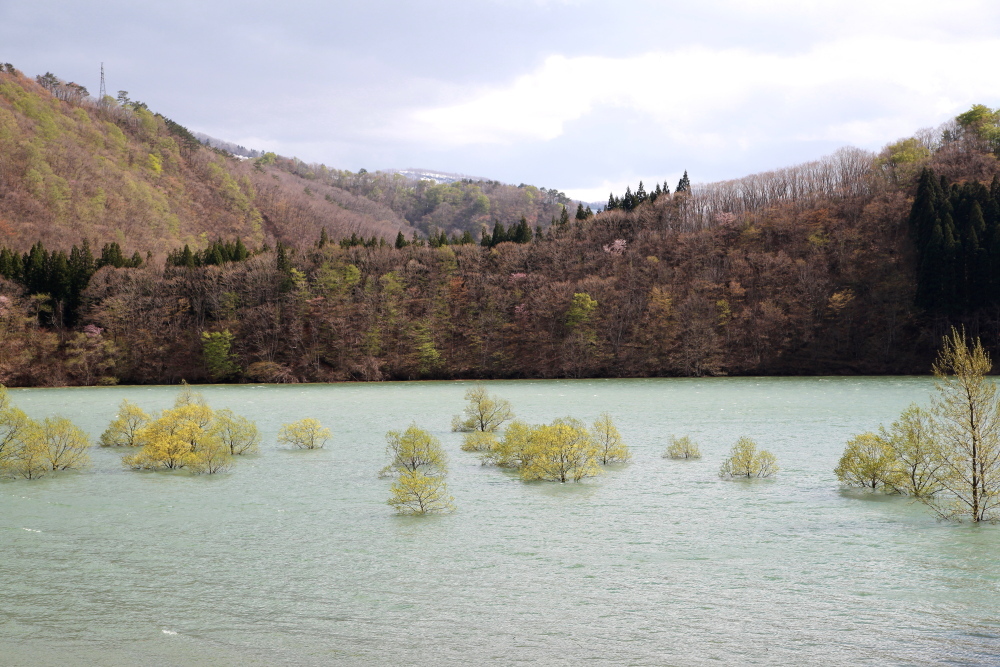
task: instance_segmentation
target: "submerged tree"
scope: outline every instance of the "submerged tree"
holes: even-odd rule
[[[894,454],[894,473],[891,479],[892,487],[896,492],[920,498],[928,498],[942,489],[937,477],[941,462],[934,439],[934,422],[930,413],[916,405],[910,405],[888,429],[880,428],[880,435],[888,444]]]
[[[492,396],[484,385],[476,384],[465,393],[465,399],[469,402],[464,411],[464,418],[456,415],[452,421],[452,430],[469,432],[473,431],[492,432],[496,431],[506,422],[514,418],[514,414],[510,403],[505,399]]]
[[[86,468],[90,463],[88,451],[91,445],[89,438],[82,430],[67,419],[60,417],[49,417],[40,422],[31,419],[21,410],[12,405],[5,388],[0,384],[0,475],[26,479],[36,479],[54,471]]]
[[[386,434],[387,447],[386,451],[391,460],[380,472],[380,476],[419,471],[427,474],[444,475],[447,471],[447,456],[438,439],[425,430],[411,424],[404,432],[390,431]]]
[[[431,513],[446,513],[454,510],[453,498],[447,494],[447,487],[444,478],[447,472],[447,457],[438,439],[412,423],[404,432],[390,431],[386,434],[387,450],[390,461],[380,472],[380,476],[397,475],[391,489],[388,504],[401,514],[419,515]]]
[[[871,432],[855,436],[848,443],[834,472],[838,479],[844,484],[872,489],[885,488],[894,489],[897,470],[895,453],[887,440]]]
[[[963,331],[952,329],[951,334],[943,339],[943,347],[933,367],[937,383],[937,395],[932,404],[937,463],[934,477],[944,492],[921,498],[942,517],[957,520],[967,519],[973,522],[1000,520],[1000,404],[995,383],[986,377],[992,367],[992,362],[978,339],[970,345]]]
[[[315,449],[322,448],[331,437],[330,429],[323,427],[317,419],[307,418],[291,423],[282,425],[277,436],[277,443],[304,449]]]
[[[121,462],[127,467],[138,470],[177,470],[184,469],[197,473],[213,474],[226,471],[232,466],[234,456],[256,452],[259,445],[259,435],[255,423],[226,409],[216,411],[209,407],[203,396],[185,384],[174,401],[174,407],[151,416],[126,400],[120,405],[118,414],[101,436],[101,446],[124,446],[140,448],[137,452],[124,456]]]
[[[610,414],[604,411],[594,423],[592,432],[597,450],[597,459],[603,466],[612,463],[623,463],[631,460],[631,453],[614,424]]]
[[[99,442],[102,447],[134,447],[142,445],[137,438],[138,431],[149,421],[150,417],[146,412],[126,399],[123,399],[119,407],[118,413],[100,437]]]
[[[692,459],[701,458],[701,454],[697,444],[688,436],[677,437],[671,435],[671,442],[662,458],[683,459]]]
[[[425,474],[419,470],[406,472],[398,476],[394,481],[390,489],[391,496],[387,503],[395,509],[399,514],[418,515],[433,513],[446,513],[454,511],[454,498],[447,493],[447,487],[443,476]]]
[[[570,481],[578,482],[585,478],[601,474],[598,458],[598,447],[589,431],[578,420],[567,418],[555,420],[552,424],[534,427],[530,432],[525,450],[527,460],[521,462],[520,472],[523,480],[555,481],[563,483]]]
[[[741,437],[733,447],[728,458],[724,462],[719,473],[720,477],[743,477],[747,478],[758,477],[767,477],[777,472],[778,468],[774,455],[765,450],[758,450],[755,441],[748,437]]]

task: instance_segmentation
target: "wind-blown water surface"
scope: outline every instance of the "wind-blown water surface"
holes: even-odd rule
[[[460,451],[449,418],[461,411],[466,383],[400,383],[311,386],[222,386],[201,388],[211,405],[255,418],[265,437],[262,453],[218,477],[137,472],[120,467],[121,451],[94,449],[94,468],[78,474],[0,483],[0,665],[93,665],[568,664],[691,665],[716,664],[794,665],[996,664],[1000,657],[1000,527],[948,526],[906,500],[840,490],[832,471],[849,436],[891,421],[911,401],[926,402],[933,388],[928,378],[718,379],[492,382],[489,389],[513,402],[518,417],[537,423],[569,414],[592,422],[603,409],[611,412],[634,454],[634,462],[579,485],[527,484]],[[384,505],[390,483],[375,476],[384,461],[384,432],[412,421],[440,436],[451,457],[449,484],[459,511],[445,517],[403,518]],[[176,387],[11,390],[13,400],[35,418],[60,413],[98,436],[126,396],[150,411],[171,405]],[[738,436],[747,434],[777,455],[781,471],[774,479],[749,482],[720,481],[716,470]],[[280,424],[304,417],[315,417],[334,430],[334,441],[323,451],[286,451],[272,444]],[[694,436],[704,454],[700,462],[662,460],[670,434]]]

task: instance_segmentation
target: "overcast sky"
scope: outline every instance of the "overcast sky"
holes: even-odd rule
[[[553,187],[591,202],[638,182],[675,181],[686,168],[695,182],[720,180],[819,158],[846,144],[874,149],[923,127],[936,126],[977,102],[1000,107],[996,60],[1000,50],[1000,4],[994,0],[838,0],[832,3],[803,0],[576,1],[572,0],[285,1],[241,0],[0,0],[0,58],[32,76],[49,71],[98,91],[100,62],[104,61],[109,94],[120,90],[191,129],[244,145],[350,170],[418,167]]]

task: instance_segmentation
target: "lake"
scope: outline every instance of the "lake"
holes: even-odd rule
[[[1000,655],[1000,527],[945,524],[905,499],[842,490],[832,472],[849,436],[891,422],[911,402],[926,403],[934,390],[931,378],[716,378],[489,382],[489,390],[511,401],[519,418],[536,423],[568,415],[591,421],[609,410],[635,458],[581,484],[526,483],[459,450],[461,435],[449,432],[470,382],[198,387],[213,408],[227,407],[256,420],[264,436],[261,455],[239,461],[230,473],[211,476],[134,472],[120,466],[123,451],[94,448],[92,469],[30,481],[0,481],[0,664],[7,666],[72,665],[350,665],[569,664],[686,665],[996,665]],[[375,475],[386,462],[384,433],[412,422],[437,434],[450,456],[449,488],[458,510],[447,516],[399,517],[385,504],[391,482]],[[149,411],[171,406],[177,386],[10,390],[14,403],[36,418],[60,413],[98,437],[125,397]],[[781,470],[773,479],[722,481],[716,473],[731,445],[745,434],[776,455]],[[314,416],[335,432],[324,451],[290,451],[273,444],[281,423]],[[693,436],[702,450],[700,461],[661,459],[671,434]]]

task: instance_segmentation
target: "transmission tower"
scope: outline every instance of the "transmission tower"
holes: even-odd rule
[[[105,104],[105,98],[107,95],[105,81],[104,65],[102,61],[101,66],[100,86],[99,99],[99,104],[104,107]]]

